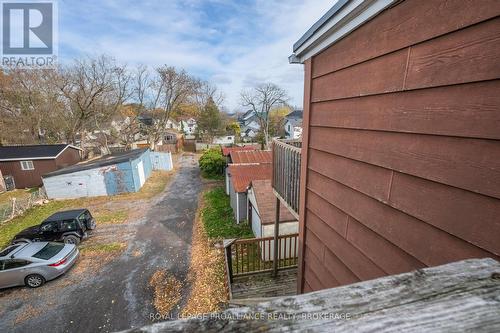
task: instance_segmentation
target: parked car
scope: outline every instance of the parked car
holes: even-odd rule
[[[74,210],[61,211],[52,215],[42,222],[40,225],[27,228],[16,235],[12,242],[13,244],[17,243],[33,241],[50,241],[63,242],[67,244],[73,244],[77,245],[82,240],[88,237],[88,231],[95,229],[96,223],[90,212],[86,209],[76,209]]]
[[[38,288],[46,282],[54,279],[68,271],[73,265],[78,257],[79,253],[76,245],[50,242],[31,242],[27,243],[19,243],[10,246],[0,252],[0,288],[4,288],[25,285],[32,288]]]

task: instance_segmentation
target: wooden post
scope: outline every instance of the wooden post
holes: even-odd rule
[[[232,254],[231,247],[232,249],[232,244],[230,244],[225,247],[227,264],[228,265],[227,270],[228,268],[229,282],[232,283],[233,281],[233,275],[232,258]]]
[[[16,198],[14,198],[16,197],[12,198],[12,204],[11,219],[13,219],[15,217],[16,213],[15,214],[16,210]]]
[[[275,221],[274,238],[273,269],[273,274],[272,272],[273,277],[277,277],[278,267],[278,263],[279,257],[278,253],[279,249],[278,243],[279,235],[279,228],[280,206],[280,202],[279,198],[276,198],[276,214]]]

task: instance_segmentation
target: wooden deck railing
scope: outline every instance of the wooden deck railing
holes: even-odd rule
[[[238,239],[226,246],[226,255],[228,274],[231,282],[234,277],[273,271],[274,246],[274,237],[262,238]],[[292,234],[288,235],[281,235],[278,239],[278,269],[284,269],[297,267],[298,259],[298,234]]]
[[[300,175],[301,163],[301,141],[293,140],[281,140],[275,139],[273,142],[273,170],[272,185],[275,193],[287,206],[292,213],[298,218],[299,212]]]

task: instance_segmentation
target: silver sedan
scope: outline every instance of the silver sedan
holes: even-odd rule
[[[33,288],[39,287],[47,281],[52,280],[68,271],[73,265],[78,257],[79,252],[76,246],[72,244],[57,243],[49,242],[29,242],[27,243],[17,243],[6,248],[0,252],[0,288],[4,288],[23,285]]]

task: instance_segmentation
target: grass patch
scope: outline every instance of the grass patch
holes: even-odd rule
[[[236,224],[231,206],[229,198],[225,193],[223,187],[218,187],[209,191],[204,194],[205,205],[202,211],[202,219],[207,236],[212,239],[235,238],[249,238],[254,237],[251,229],[248,223],[244,223]]]
[[[94,218],[95,218],[98,224],[119,224],[124,223],[127,219],[129,215],[128,211],[124,211],[123,210],[119,211],[98,211],[94,214]]]
[[[36,206],[28,210],[21,216],[19,216],[8,222],[0,226],[0,248],[2,248],[9,244],[9,243],[15,235],[24,229],[41,223],[45,219],[54,213],[60,210],[67,208],[67,202],[61,201],[53,201],[41,206]]]
[[[139,192],[133,193],[128,193],[115,196],[116,200],[122,200],[135,199],[133,200],[142,199],[149,199],[161,193],[165,188],[174,172],[173,170],[171,171],[153,171],[150,177],[146,182]]]
[[[89,245],[85,245],[80,247],[80,250],[82,254],[96,253],[107,253],[120,251],[124,249],[125,245],[124,243],[114,242],[113,243],[97,244]]]
[[[107,203],[111,201],[127,201],[134,200],[149,199],[157,195],[162,192],[168,183],[173,171],[154,171],[139,192],[123,194],[109,197],[105,196],[100,197],[65,200],[50,201],[49,203],[39,206],[35,206],[28,210],[22,215],[17,217],[12,220],[0,225],[0,249],[5,248],[16,234],[28,227],[40,224],[45,219],[57,211],[70,209],[91,207],[91,212],[100,224],[123,223],[128,217],[129,212],[126,210],[113,211],[108,208],[101,208]],[[5,194],[19,196],[30,194],[30,190],[18,190],[2,194],[0,198],[8,198]]]
[[[224,180],[224,175],[212,174],[207,173],[202,171],[201,174],[202,178],[206,179],[207,180]]]
[[[5,192],[1,194],[0,195],[0,205],[11,204],[12,197],[13,198],[20,199],[24,199],[29,197],[32,193],[38,190],[38,188],[33,188],[31,189],[25,189],[27,190],[22,189],[18,189],[11,191]]]

